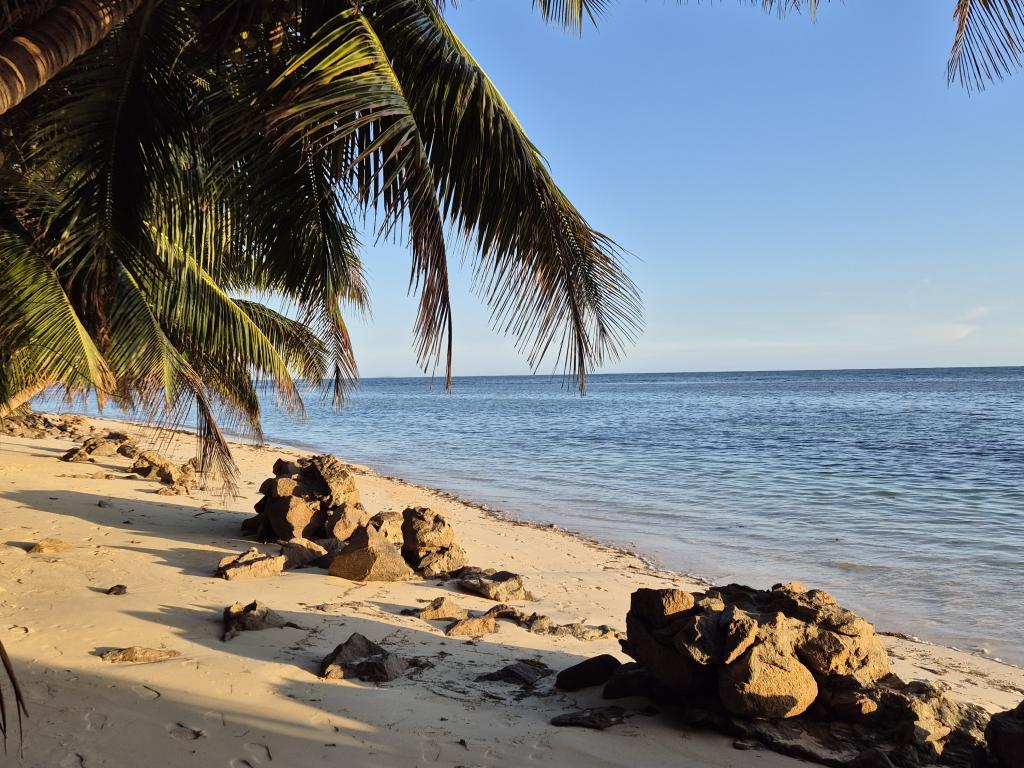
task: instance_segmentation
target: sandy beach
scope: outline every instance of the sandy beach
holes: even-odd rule
[[[215,488],[175,497],[156,495],[157,483],[125,477],[130,460],[120,456],[75,464],[58,461],[71,440],[0,437],[0,635],[17,669],[29,703],[21,757],[15,737],[2,764],[41,767],[224,766],[246,768],[268,765],[444,766],[786,766],[799,761],[765,750],[737,750],[731,738],[687,728],[672,712],[636,698],[619,702],[631,712],[625,723],[602,732],[551,726],[553,715],[602,703],[599,687],[571,694],[557,691],[550,676],[525,695],[506,685],[474,679],[518,659],[540,660],[556,671],[603,652],[625,658],[614,639],[590,641],[538,635],[503,621],[497,633],[475,640],[445,637],[443,624],[400,614],[446,594],[470,610],[487,610],[493,603],[430,580],[389,583],[355,583],[308,568],[261,580],[228,581],[212,575],[219,559],[253,545],[238,532],[276,458],[301,455],[288,449],[239,445],[240,497],[224,500]],[[556,620],[623,628],[630,595],[637,587],[702,588],[682,576],[653,569],[643,559],[554,529],[512,522],[444,495],[356,467],[358,489],[369,514],[425,505],[449,518],[473,565],[516,571],[539,600],[529,607]],[[998,661],[903,638],[885,638],[895,671],[901,678],[945,681],[956,696],[994,712],[1016,706],[1024,694],[1024,670]],[[319,679],[315,673],[322,658],[355,631],[403,656],[430,664],[386,685]],[[221,638],[221,614],[226,605],[258,599],[298,626]],[[110,665],[98,657],[108,649],[135,645],[179,651],[180,657],[154,664]],[[192,455],[194,438],[157,436],[143,427],[128,428],[137,440],[181,461]],[[73,546],[56,554],[27,554],[27,549],[43,538],[57,538]],[[125,595],[105,594],[115,583],[128,586]],[[101,429],[114,423],[92,420]]]

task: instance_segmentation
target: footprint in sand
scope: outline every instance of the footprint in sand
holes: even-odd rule
[[[109,718],[104,714],[92,709],[85,714],[86,730],[99,731],[106,727]]]
[[[85,758],[80,754],[74,753],[66,756],[59,764],[60,768],[86,768]]]
[[[423,742],[421,746],[421,758],[429,762],[438,762],[441,756],[441,746],[435,741],[431,739]]]
[[[259,743],[247,743],[244,748],[250,757],[250,760],[256,764],[268,763],[273,761],[272,753],[266,745]]]

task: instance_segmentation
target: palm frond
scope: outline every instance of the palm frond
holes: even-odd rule
[[[1003,78],[1020,68],[1024,51],[1024,0],[957,0],[954,12],[957,28],[948,63],[948,80],[958,82],[969,91],[984,89],[987,82]]]

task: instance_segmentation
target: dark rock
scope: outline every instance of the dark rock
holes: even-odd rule
[[[118,584],[111,587],[106,590],[105,594],[110,595],[123,595],[127,594],[127,586],[123,584]]]
[[[320,677],[330,679],[356,678],[367,682],[387,682],[402,676],[410,667],[409,662],[390,652],[358,633],[354,633],[322,661],[320,671]]]
[[[848,764],[849,768],[895,768],[887,753],[877,748],[870,748],[861,752]]]
[[[223,631],[222,640],[229,641],[244,631],[256,631],[274,628],[301,628],[297,624],[288,621],[259,601],[254,601],[248,604],[237,602],[223,610]]]
[[[607,706],[565,713],[554,717],[550,722],[553,726],[568,727],[579,727],[597,730],[603,730],[623,722],[625,713],[622,708],[615,706]]]
[[[558,673],[555,683],[556,688],[566,691],[575,691],[585,688],[604,684],[608,681],[616,670],[621,666],[621,662],[615,657],[609,654],[603,654],[585,660]]]
[[[635,663],[628,663],[622,665],[615,670],[605,685],[601,696],[606,699],[615,699],[639,696],[644,696],[660,701],[661,694],[665,689],[652,674]]]
[[[552,674],[552,670],[541,662],[535,660],[523,659],[493,672],[480,675],[476,679],[480,681],[490,681],[506,683],[526,687],[531,687],[540,680]]]
[[[995,765],[999,768],[1019,768],[1024,760],[1024,700],[1015,709],[998,713],[992,716],[985,732],[989,753]]]

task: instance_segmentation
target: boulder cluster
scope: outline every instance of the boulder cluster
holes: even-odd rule
[[[467,566],[467,554],[455,540],[454,530],[446,518],[425,507],[410,507],[401,512],[383,512],[371,517],[362,505],[353,475],[345,465],[332,455],[323,455],[292,461],[281,459],[274,463],[273,474],[259,487],[263,496],[255,505],[256,515],[243,523],[242,532],[265,542],[278,542],[281,546],[282,568],[313,566],[328,568],[330,575],[357,581],[400,581],[417,577],[438,578],[459,571]],[[223,575],[233,572],[237,577],[258,563],[261,576],[268,566],[276,567],[275,559],[257,561],[251,554],[243,563],[230,563],[220,569]]]
[[[163,487],[156,492],[161,495],[186,495],[191,490],[197,479],[198,467],[198,460],[194,457],[182,464],[175,463],[152,451],[144,451],[137,454],[129,471],[141,477],[159,480]]]
[[[26,407],[17,412],[0,418],[0,434],[16,437],[37,438],[53,438],[82,440],[88,437],[95,428],[89,425],[85,417],[74,415],[55,415],[33,412]]]
[[[623,650],[638,662],[615,670],[605,688],[606,699],[645,693],[660,701],[678,703],[700,712],[691,717],[736,734],[752,737],[782,751],[826,763],[845,765],[876,749],[883,755],[872,764],[914,767],[939,762],[949,765],[972,766],[984,752],[987,712],[976,706],[956,701],[940,686],[920,682],[904,683],[891,671],[885,647],[871,624],[838,604],[828,593],[791,582],[766,591],[733,584],[693,593],[674,589],[639,589],[632,595]]]
[[[109,457],[120,455],[129,458],[135,458],[139,452],[138,446],[128,434],[116,431],[109,431],[104,435],[94,435],[85,438],[80,446],[69,450],[61,457],[63,461],[74,462],[91,462],[98,458]]]

